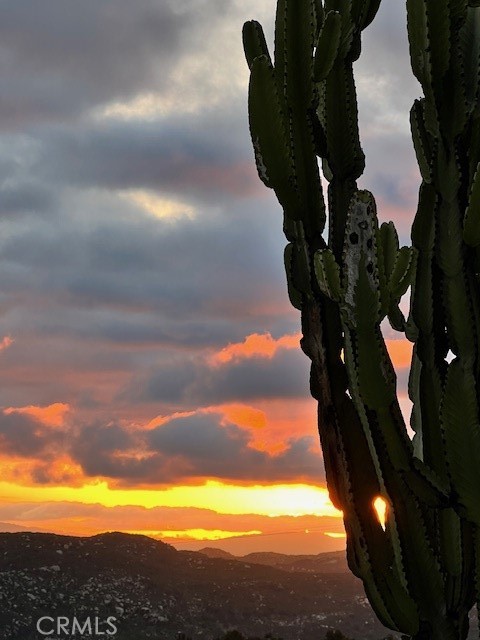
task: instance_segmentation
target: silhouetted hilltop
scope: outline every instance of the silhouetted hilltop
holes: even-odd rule
[[[211,558],[219,558],[233,560],[240,560],[241,558],[221,549],[216,548],[212,547],[204,547],[197,552],[207,556]]]

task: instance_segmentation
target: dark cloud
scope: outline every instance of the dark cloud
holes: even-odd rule
[[[298,349],[278,352],[273,359],[252,358],[230,363],[219,368],[211,373],[210,377],[198,380],[192,389],[201,398],[206,397],[212,402],[232,400],[236,398],[243,401],[258,398],[288,398],[309,397],[308,385],[309,375],[309,362],[305,355]]]
[[[180,344],[185,346],[210,345],[222,346],[227,342],[240,340],[253,331],[268,330],[275,332],[277,322],[285,323],[285,316],[277,312],[289,312],[282,262],[283,241],[280,223],[272,231],[248,211],[243,222],[235,215],[227,226],[201,217],[172,224],[142,216],[88,223],[66,220],[54,226],[42,224],[31,225],[4,238],[0,255],[3,291],[11,301],[11,310],[0,322],[0,330],[22,334],[22,328],[49,337],[66,337],[135,345],[150,342]]]
[[[224,424],[221,414],[209,413],[175,418],[149,431],[133,431],[119,425],[97,425],[82,429],[72,441],[69,451],[74,460],[79,463],[87,476],[98,476],[112,478],[124,485],[135,483],[150,484],[154,483],[165,484],[201,480],[206,477],[229,481],[273,482],[278,481],[320,481],[323,477],[318,446],[314,437],[290,438],[284,452],[274,455],[251,448],[251,432],[230,423]]]
[[[39,150],[33,171],[51,184],[72,185],[78,188],[100,187],[111,190],[150,189],[160,193],[211,203],[215,200],[235,197],[240,200],[264,194],[264,189],[257,177],[247,126],[246,103],[242,102],[208,109],[197,114],[172,115],[152,122],[137,120],[125,122],[110,121],[71,126],[43,128],[31,134]]]
[[[136,440],[127,429],[118,424],[114,423],[105,425],[101,424],[92,424],[78,429],[76,435],[72,434],[70,452],[75,461],[81,464],[84,473],[88,476],[126,477],[131,479],[140,476],[145,473],[151,472],[150,465],[141,462],[133,456],[128,458],[118,455],[123,452],[131,450],[136,444]]]
[[[143,89],[161,89],[168,82],[172,69],[190,46],[185,34],[193,26],[214,18],[216,2],[205,4],[197,13],[192,5],[188,11],[179,11],[177,3],[167,0],[137,0],[134,8],[129,0],[85,0],[80,3],[49,0],[40,4],[32,0],[19,0],[13,3],[3,0],[1,6],[2,20],[0,26],[0,72],[3,80],[0,102],[0,126],[14,128],[33,122],[70,118],[93,106],[116,99],[128,97]]]
[[[206,406],[234,401],[253,402],[260,399],[293,398],[309,397],[309,361],[299,349],[279,352],[272,359],[252,358],[234,361],[218,366],[212,366],[205,360],[186,356],[173,358],[170,362],[165,362],[130,382],[127,389],[120,395],[120,399],[143,403],[163,402],[178,407]]]
[[[0,218],[19,216],[19,214],[37,214],[53,213],[56,209],[55,198],[50,190],[38,182],[22,182],[11,184],[7,183],[0,187]]]
[[[249,433],[232,424],[222,426],[218,425],[221,417],[214,414],[208,415],[196,415],[188,417],[175,419],[149,432],[148,441],[150,448],[168,457],[178,458],[187,460],[193,476],[201,477],[206,475],[219,478],[241,478],[254,477],[258,474],[258,470],[267,462],[268,455],[249,447]]]
[[[45,456],[52,457],[52,450],[65,445],[65,434],[60,431],[53,430],[27,415],[13,412],[8,414],[0,412],[0,452],[3,454],[28,457]]]

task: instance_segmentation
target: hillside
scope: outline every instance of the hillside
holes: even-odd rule
[[[42,616],[76,618],[83,624],[88,619],[99,624],[99,631],[105,631],[107,617],[114,616],[117,629],[114,640],[175,640],[181,632],[194,639],[215,639],[234,627],[246,635],[263,637],[267,633],[289,640],[319,640],[330,627],[340,629],[347,635],[358,640],[375,640],[388,634],[372,615],[359,581],[347,572],[316,573],[286,570],[236,559],[210,558],[197,552],[179,551],[164,543],[147,537],[117,533],[108,533],[86,538],[37,533],[0,533],[0,629],[8,640],[39,640],[35,622]]]

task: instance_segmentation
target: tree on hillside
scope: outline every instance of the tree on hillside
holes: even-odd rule
[[[266,187],[273,188],[284,212],[284,229],[288,242],[284,256],[291,303],[301,311],[302,348],[311,360],[311,392],[318,401],[318,424],[330,496],[335,506],[344,512],[349,568],[360,578],[377,617],[388,627],[417,640],[464,640],[468,632],[468,613],[480,595],[480,287],[480,110],[479,106],[480,0],[407,0],[409,46],[412,69],[424,92],[410,110],[413,141],[422,178],[418,206],[411,232],[412,247],[400,247],[394,223],[379,224],[373,195],[356,187],[365,164],[359,136],[353,66],[361,53],[361,33],[375,18],[381,0],[278,0],[275,30],[275,55],[271,60],[261,26],[253,20],[244,25],[244,47],[250,71],[249,120],[258,172]],[[414,407],[410,423],[416,437],[409,439],[397,396],[396,376],[382,331],[385,322],[414,344],[408,391]],[[328,241],[325,237],[326,210],[317,158],[328,184]],[[386,524],[380,522],[373,503],[380,495],[387,505]],[[405,319],[398,303],[411,286],[410,312]]]

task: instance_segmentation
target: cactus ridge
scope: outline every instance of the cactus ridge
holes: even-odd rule
[[[409,111],[412,137],[421,176],[418,205],[411,231],[411,246],[401,246],[393,222],[379,223],[374,196],[356,185],[366,165],[358,125],[358,109],[353,67],[361,52],[361,35],[379,10],[380,0],[277,0],[274,55],[270,56],[261,25],[253,20],[245,24],[242,37],[249,71],[249,122],[258,174],[266,186],[274,190],[284,212],[283,227],[288,241],[284,256],[289,298],[302,317],[302,348],[311,361],[310,389],[318,404],[318,426],[331,501],[344,514],[349,568],[362,580],[371,604],[382,623],[414,640],[465,640],[468,633],[468,613],[475,603],[480,607],[480,4],[478,0],[406,0],[408,40],[412,70],[424,92]],[[385,319],[414,345],[407,389],[412,405],[410,426],[415,436],[410,440],[397,395],[397,380],[384,337]],[[381,495],[388,505],[384,530],[372,504]],[[319,164],[328,183],[328,232],[325,199],[320,178]],[[405,319],[400,303],[410,288],[409,313]]]

